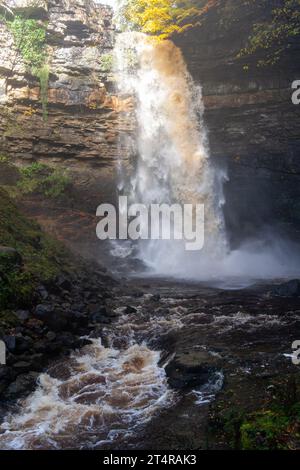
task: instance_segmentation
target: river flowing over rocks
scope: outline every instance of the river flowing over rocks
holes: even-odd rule
[[[116,449],[220,449],[241,448],[241,430],[253,425],[259,409],[273,418],[274,408],[298,410],[299,372],[293,362],[293,345],[299,329],[300,296],[299,231],[299,163],[299,111],[291,108],[289,84],[299,71],[297,40],[291,45],[281,70],[246,72],[237,56],[243,38],[249,35],[248,20],[254,14],[247,2],[227,2],[209,11],[202,25],[161,43],[142,33],[117,31],[110,7],[86,0],[36,2],[6,0],[7,7],[16,13],[20,8],[46,25],[46,41],[50,72],[47,94],[47,120],[43,114],[40,83],[25,65],[6,22],[0,20],[0,113],[1,188],[9,201],[17,193],[26,165],[45,164],[49,167],[68,172],[68,184],[61,198],[53,199],[38,191],[27,192],[11,207],[38,221],[44,231],[67,246],[71,270],[66,270],[60,258],[54,260],[62,272],[51,280],[38,282],[28,305],[1,312],[0,334],[7,348],[7,364],[0,366],[0,449]],[[185,250],[184,240],[96,240],[96,212],[99,203],[116,202],[119,195],[127,196],[130,204],[205,204],[205,248],[198,252]],[[22,273],[28,260],[19,253],[21,236],[13,246],[0,246],[1,259],[8,260],[15,273]],[[30,234],[30,251],[36,259],[41,251],[41,231]],[[255,430],[258,444],[265,446],[266,434]],[[299,448],[298,440],[289,439],[288,447]],[[0,282],[7,278],[0,264]],[[225,13],[231,29],[221,20]],[[148,224],[142,217],[141,232]]]

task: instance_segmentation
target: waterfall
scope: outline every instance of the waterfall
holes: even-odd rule
[[[204,204],[205,216],[205,238],[204,249],[196,254],[186,252],[183,240],[140,240],[137,249],[137,257],[160,274],[178,275],[183,271],[186,263],[200,264],[221,256],[226,252],[226,241],[222,208],[224,200],[222,189],[223,173],[215,169],[210,159],[206,131],[203,121],[203,104],[201,88],[193,83],[180,50],[169,40],[159,41],[142,33],[127,32],[118,35],[115,48],[117,85],[120,98],[131,96],[134,102],[136,129],[133,148],[133,167],[127,176],[121,171],[120,191],[133,203],[152,204]]]

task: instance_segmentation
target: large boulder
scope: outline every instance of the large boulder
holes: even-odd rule
[[[19,375],[18,376],[15,381],[10,384],[5,393],[6,400],[7,399],[14,399],[19,396],[33,389],[36,383],[38,375],[40,375],[38,373],[34,371],[30,371]]]
[[[177,353],[174,358],[170,361],[166,367],[166,372],[170,386],[176,389],[186,389],[201,386],[207,383],[212,379],[219,368],[219,359],[208,352],[201,350],[199,351],[186,351],[181,353]]]

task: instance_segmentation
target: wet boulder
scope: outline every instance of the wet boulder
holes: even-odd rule
[[[17,317],[20,322],[24,322],[28,320],[30,315],[30,312],[27,310],[21,310],[21,309],[14,312],[16,317]]]
[[[15,351],[17,354],[26,353],[30,352],[32,349],[34,341],[28,336],[23,336],[22,334],[18,334],[17,336],[16,334],[16,344]]]
[[[55,332],[58,331],[66,330],[72,327],[72,322],[74,318],[70,309],[57,307],[50,304],[40,304],[36,306],[35,312],[35,316],[41,320],[47,327]]]
[[[49,296],[49,294],[46,288],[44,287],[46,286],[40,285],[36,290],[37,293],[39,297],[43,300],[47,300]]]
[[[186,389],[201,386],[209,382],[214,376],[220,365],[218,360],[216,357],[205,351],[184,351],[186,352],[177,353],[173,359],[168,364],[165,368],[169,384],[172,388],[179,389]]]
[[[30,372],[19,374],[15,381],[11,383],[5,392],[5,395],[6,399],[14,399],[27,392],[33,389],[36,383],[37,378],[39,374],[37,372],[31,371]]]
[[[43,320],[49,315],[53,313],[53,306],[50,304],[38,304],[35,309],[35,314],[39,319]]]
[[[135,307],[128,305],[127,305],[125,309],[125,312],[123,313],[127,314],[136,313],[137,309]]]
[[[15,350],[16,346],[16,337],[13,335],[5,335],[3,339],[5,343],[8,350],[12,352]]]

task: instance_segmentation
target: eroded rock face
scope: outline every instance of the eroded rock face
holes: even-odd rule
[[[21,55],[17,52],[12,35],[4,23],[0,22],[0,152],[22,162],[40,159],[79,168],[81,173],[86,169],[95,168],[103,169],[101,186],[108,194],[99,194],[99,202],[113,192],[115,164],[119,152],[118,145],[119,100],[113,95],[110,71],[103,63],[103,57],[110,55],[113,47],[114,35],[111,9],[103,5],[97,5],[91,0],[55,0],[36,2],[20,0],[6,2],[7,6],[15,12],[25,11],[28,17],[40,20],[47,19],[47,48],[50,70],[48,93],[48,118],[44,121],[40,97],[40,85],[38,80],[25,65]]]
[[[299,37],[293,41],[281,60],[277,65],[257,68],[257,62],[261,58],[258,54],[242,60],[237,58],[239,51],[246,46],[253,24],[261,21],[266,14],[270,14],[272,1],[264,7],[238,0],[229,0],[218,3],[203,20],[201,27],[195,28],[174,39],[177,45],[181,48],[193,78],[202,85],[205,105],[205,123],[208,127],[211,155],[220,166],[227,169],[229,181],[225,186],[227,204],[225,208],[227,224],[233,235],[233,242],[246,235],[256,234],[258,229],[267,224],[280,223],[285,232],[299,237],[300,217],[300,207],[298,202],[300,198],[299,180],[300,168],[299,160],[300,142],[300,106],[292,105],[292,82],[300,78],[299,47]]]
[[[267,224],[279,223],[284,232],[298,238],[300,233],[300,187],[298,183],[300,171],[298,155],[300,147],[299,127],[300,123],[300,106],[293,105],[291,100],[293,80],[300,79],[300,67],[298,58],[299,40],[295,39],[281,62],[273,67],[257,68],[258,55],[243,61],[237,58],[238,52],[245,46],[254,22],[259,22],[262,11],[243,1],[229,0],[217,3],[215,8],[211,9],[200,26],[174,38],[177,45],[181,48],[194,80],[202,85],[205,105],[205,122],[209,131],[209,139],[212,158],[227,171],[229,179],[225,186],[226,206],[226,222],[234,245],[247,236],[254,235]],[[78,188],[94,213],[97,203],[111,201],[115,195],[117,163],[118,157],[126,158],[127,150],[119,148],[123,133],[132,132],[131,125],[122,113],[130,104],[114,95],[111,73],[103,64],[103,57],[111,53],[114,40],[114,29],[112,25],[112,13],[109,7],[94,4],[93,0],[63,0],[35,1],[32,8],[32,0],[6,0],[7,6],[15,11],[28,11],[31,17],[41,20],[47,19],[47,40],[50,69],[48,96],[48,121],[43,121],[39,80],[28,72],[22,59],[15,49],[12,35],[2,22],[0,26],[0,152],[11,156],[21,162],[39,160],[65,165],[74,172]]]

